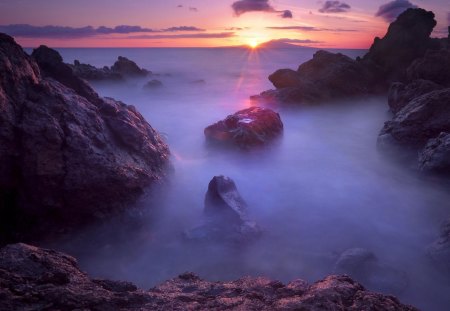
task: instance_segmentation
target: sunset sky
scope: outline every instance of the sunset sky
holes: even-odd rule
[[[20,44],[27,47],[34,47],[43,43],[53,47],[202,47],[258,44],[267,41],[280,39],[296,44],[323,47],[352,48],[368,48],[375,37],[385,34],[388,23],[406,8],[417,6],[435,12],[438,25],[435,30],[434,36],[447,36],[446,28],[450,23],[450,0],[396,0],[392,1],[380,0],[356,0],[334,1],[300,0],[243,0],[239,1],[185,0],[81,0],[75,1],[55,0],[0,0],[0,31],[13,35]]]

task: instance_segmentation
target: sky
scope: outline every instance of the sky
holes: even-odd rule
[[[23,47],[34,47],[43,44],[53,47],[206,47],[248,45],[255,45],[272,40],[282,41],[300,45],[328,48],[368,48],[376,36],[383,36],[390,22],[403,11],[410,7],[421,7],[435,12],[438,23],[434,35],[438,37],[447,36],[447,27],[450,23],[450,0],[355,0],[333,1],[300,0],[123,0],[0,0],[0,32],[11,34]]]

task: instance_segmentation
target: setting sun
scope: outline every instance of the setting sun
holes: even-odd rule
[[[258,40],[254,38],[252,39],[250,39],[248,43],[249,46],[253,49],[257,48],[260,43],[259,40]]]

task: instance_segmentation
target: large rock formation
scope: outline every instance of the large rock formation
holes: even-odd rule
[[[252,107],[237,112],[229,116],[225,119],[207,127],[204,131],[207,141],[218,144],[230,145],[234,145],[242,149],[248,149],[259,146],[266,145],[282,134],[283,130],[283,124],[278,113],[271,110],[258,107]]]
[[[43,47],[33,53],[35,60],[24,53],[11,37],[0,34],[0,150],[0,242],[34,238],[53,232],[77,226],[127,208],[143,193],[146,188],[161,179],[165,174],[165,168],[168,163],[169,150],[157,133],[133,107],[111,99],[102,99],[83,81],[73,75],[69,67],[65,65],[57,52]],[[42,65],[41,70],[35,61]]]
[[[248,208],[247,204],[241,196],[234,182],[231,178],[223,176],[215,176],[210,182],[208,186],[208,190],[205,196],[204,211],[206,219],[203,225],[187,231],[185,235],[189,240],[205,241],[209,240],[227,242],[235,244],[241,244],[244,242],[250,241],[259,236],[261,232],[257,224],[249,219],[248,214]]]
[[[346,310],[350,311],[371,310],[414,311],[414,307],[402,304],[394,297],[366,291],[363,286],[346,276],[331,276],[310,285],[301,280],[296,280],[286,285],[280,282],[262,278],[246,277],[232,282],[207,282],[191,273],[185,273],[148,291],[138,289],[131,283],[116,281],[92,279],[78,269],[76,260],[68,255],[23,244],[13,244],[0,249],[0,284],[1,310],[71,310],[75,309],[92,310]]]
[[[426,53],[424,57],[417,59],[408,67],[407,72],[407,76],[409,80],[419,79],[423,79],[430,80],[441,85],[445,86],[450,87],[450,50],[441,49],[443,50],[431,50]]]
[[[354,60],[339,53],[335,54],[324,51],[315,52],[313,59],[301,65],[297,71],[282,69],[269,76],[270,81],[274,84],[276,90],[266,91],[257,96],[253,96],[252,100],[275,101],[285,103],[315,103],[336,100],[373,93],[386,92],[391,82],[406,81],[406,71],[413,61],[423,56],[428,49],[439,49],[441,45],[430,39],[430,35],[436,23],[433,13],[420,9],[408,9],[399,16],[396,21],[391,24],[386,34],[382,39],[376,38],[368,53],[362,58]]]

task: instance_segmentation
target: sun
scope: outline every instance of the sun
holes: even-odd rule
[[[257,48],[258,47],[260,43],[258,39],[254,38],[253,38],[248,41],[248,45],[253,49]]]

